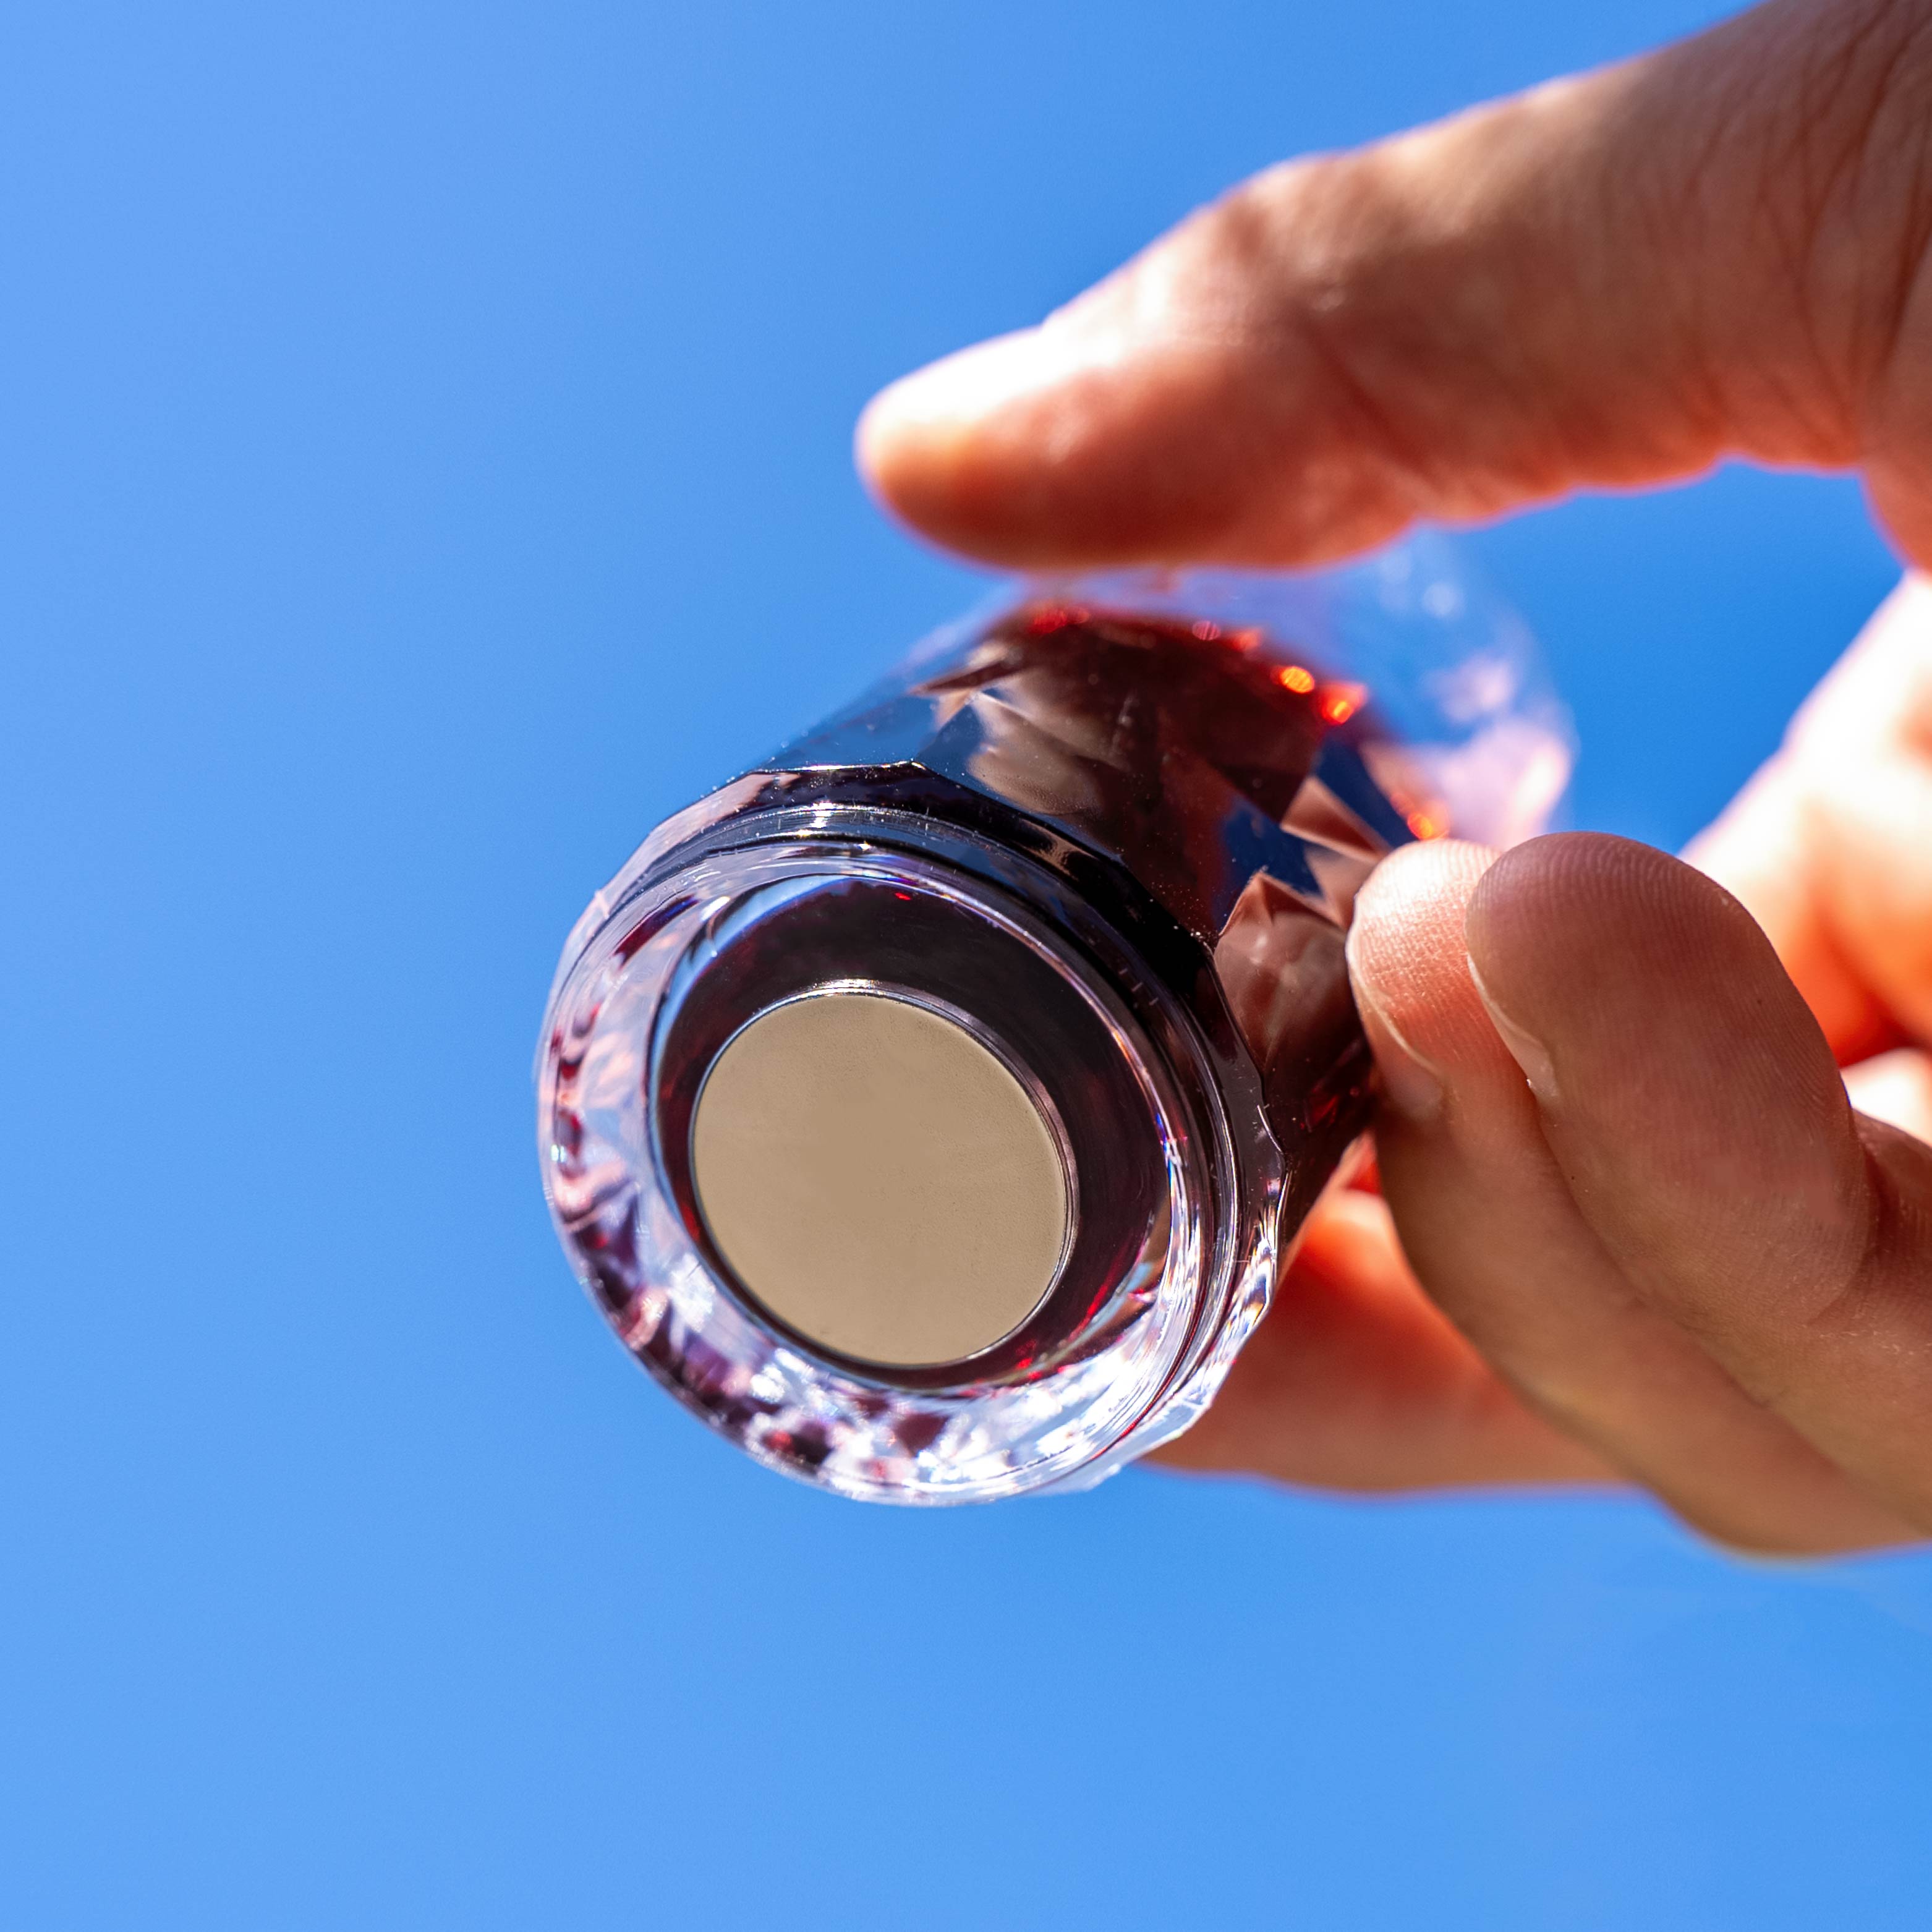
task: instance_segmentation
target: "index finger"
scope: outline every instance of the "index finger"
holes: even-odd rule
[[[1469,520],[1587,485],[1632,485],[1688,476],[1726,456],[1866,470],[1876,505],[1909,554],[1932,560],[1932,281],[1924,214],[1932,178],[1922,130],[1932,118],[1932,0],[1778,0],[1658,54],[1551,86],[1354,153],[1300,162],[1264,173],[1192,218],[1044,324],[953,356],[884,392],[860,425],[861,465],[886,504],[940,542],[1006,564],[1060,566],[1142,560],[1308,563],[1370,546],[1416,518]]]

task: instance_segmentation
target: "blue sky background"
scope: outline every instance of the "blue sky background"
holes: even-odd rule
[[[1634,1502],[1484,1500],[1368,1505],[1132,1474],[1088,1498],[928,1516],[838,1504],[756,1471],[674,1410],[620,1355],[572,1284],[542,1216],[532,1150],[528,1056],[556,947],[583,902],[650,824],[848,692],[972,588],[877,518],[849,471],[849,423],[874,386],[934,352],[1037,316],[1209,192],[1279,154],[1357,140],[1696,25],[1690,1],[1089,0],[99,6],[20,4],[0,25],[0,1896],[10,1927],[1042,1928],[1917,1928],[1932,1881],[1932,1560],[1790,1570],[1720,1559]],[[1543,633],[1582,730],[1576,820],[1677,842],[1745,775],[1892,574],[1850,484],[1736,473],[1653,500],[1582,502],[1478,536],[1473,546]]]

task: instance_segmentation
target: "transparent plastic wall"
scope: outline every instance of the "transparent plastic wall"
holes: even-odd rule
[[[1569,782],[1576,751],[1572,724],[1526,623],[1480,576],[1451,539],[1425,532],[1356,562],[1304,574],[1222,570],[1120,572],[1070,580],[1067,589],[1096,602],[1218,624],[1229,634],[1259,630],[1265,653],[1300,657],[1324,677],[1372,703],[1388,740],[1369,754],[1390,790],[1411,799],[1421,836],[1447,833],[1504,848],[1546,829]],[[944,650],[949,632],[920,647]]]

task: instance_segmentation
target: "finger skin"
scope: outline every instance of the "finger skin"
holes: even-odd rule
[[[1206,1415],[1154,1459],[1170,1467],[1200,1472],[1238,1472],[1360,1493],[1489,1484],[1611,1484],[1618,1479],[1611,1466],[1526,1408],[1420,1292],[1402,1256],[1384,1203],[1372,1194],[1348,1189],[1318,1206],[1263,1324],[1243,1351]]]
[[[1846,1069],[1844,1077],[1849,1100],[1861,1114],[1897,1129],[1928,1144],[1932,1144],[1932,1055],[1906,1048],[1877,1055]]]
[[[1738,896],[1763,928],[1821,1024],[1841,1064],[1862,1060],[1911,1039],[1932,1042],[1932,584],[1908,575],[1800,711],[1779,751],[1712,828],[1693,843],[1685,856]]]
[[[1313,562],[1373,545],[1416,518],[1478,519],[1582,486],[1627,486],[1694,475],[1726,455],[1865,471],[1876,506],[1909,554],[1932,564],[1932,0],[1772,0],[1773,3],[1646,58],[1547,86],[1357,152],[1292,163],[1258,176],[1186,223],[1042,326],[965,352],[884,392],[860,426],[860,466],[885,504],[944,544],[1007,565],[1066,566],[1138,560]]]
[[[1534,842],[1498,860],[1471,898],[1466,928],[1469,957],[1498,1029],[1526,1072],[1542,1135],[1581,1216],[1642,1301],[1697,1340],[1741,1386],[1919,1531],[1932,1530],[1932,1148],[1852,1112],[1829,1047],[1760,930],[1730,896],[1684,864],[1630,842],[1580,835]]]
[[[1382,1178],[1406,1253],[1426,1289],[1530,1406],[1722,1541],[1754,1549],[1808,1552],[1896,1542],[1911,1526],[1848,1480],[1828,1456],[1739,1384],[1671,1306],[1652,1306],[1603,1240],[1544,1131],[1541,1107],[1474,979],[1464,926],[1496,866],[1486,850],[1446,842],[1405,849],[1380,868],[1358,902],[1350,953],[1358,997],[1385,1080],[1386,1100],[1377,1132]],[[1677,1076],[1668,1054],[1626,1037],[1634,1077],[1667,1094]],[[1510,956],[1519,970],[1532,974],[1562,906],[1542,917]],[[1516,854],[1500,862],[1525,877],[1567,845],[1604,843],[1585,838],[1534,842],[1529,872]],[[1618,955],[1624,927],[1642,922],[1647,907],[1619,904]],[[1639,1004],[1658,990],[1640,975],[1632,995]]]

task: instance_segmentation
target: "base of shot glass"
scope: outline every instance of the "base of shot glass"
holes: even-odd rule
[[[1568,764],[1562,722],[1510,620],[1472,625],[1466,589],[1420,568],[1413,549],[1354,577],[1150,576],[1034,587],[932,640],[866,698],[660,827],[586,912],[566,948],[538,1053],[539,1137],[548,1199],[572,1264],[626,1347],[681,1403],[760,1462],[848,1497],[921,1505],[1087,1486],[1182,1430],[1202,1412],[1265,1310],[1286,1252],[1369,1121],[1373,1079],[1342,951],[1354,892],[1382,856],[1412,838],[1529,824]],[[787,1039],[784,1078],[704,1156],[705,1094]],[[944,1065],[1004,1121],[992,1142],[954,1132],[943,1088],[893,1087]],[[839,1134],[926,1191],[884,1202],[846,1159]],[[826,1059],[838,1040],[912,1042],[902,1073]],[[964,1163],[922,1166],[892,1138],[901,1118]],[[1012,1187],[1012,1230],[980,1229],[969,1217],[999,1214],[998,1174]]]

